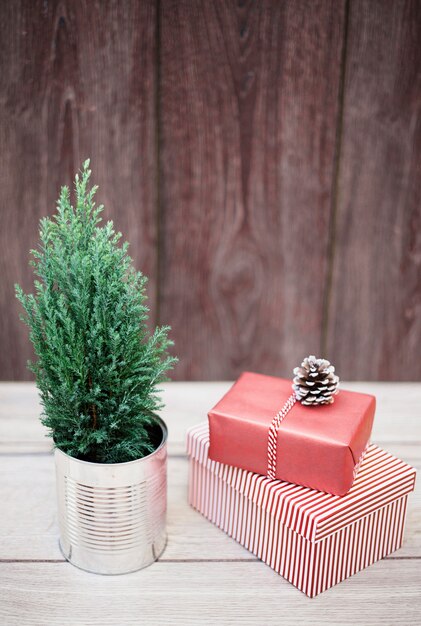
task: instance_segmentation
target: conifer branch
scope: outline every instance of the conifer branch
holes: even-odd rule
[[[156,386],[165,379],[165,373],[174,366],[176,359],[167,352],[172,343],[168,338],[168,327],[157,328],[151,336],[147,328],[148,310],[146,303],[146,277],[135,271],[127,250],[128,243],[120,244],[121,233],[115,233],[112,221],[100,226],[103,207],[94,205],[96,186],[89,188],[90,171],[88,159],[75,179],[75,206],[71,206],[69,189],[63,186],[57,204],[57,212],[53,218],[43,218],[40,222],[40,242],[38,248],[31,251],[31,264],[35,277],[35,294],[26,294],[16,285],[16,294],[24,309],[23,319],[28,326],[37,359],[28,365],[35,374],[43,408],[42,422],[48,428],[56,446],[68,454],[81,459],[107,463],[126,462],[148,454],[155,448],[151,436],[155,413],[162,407]]]

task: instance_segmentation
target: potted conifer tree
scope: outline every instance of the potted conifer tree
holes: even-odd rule
[[[112,221],[100,227],[102,207],[94,204],[95,187],[89,188],[90,169],[88,159],[75,180],[75,206],[71,206],[69,188],[62,188],[54,218],[43,218],[40,223],[40,246],[30,254],[35,276],[35,294],[26,294],[16,285],[16,293],[26,313],[21,317],[29,327],[36,358],[29,366],[35,375],[43,408],[42,420],[54,442],[55,453],[61,550],[66,558],[75,565],[90,571],[107,574],[122,573],[137,570],[153,562],[165,547],[166,479],[166,454],[167,428],[156,413],[162,407],[156,387],[176,360],[167,354],[169,327],[158,327],[151,335],[147,328],[148,310],[146,306],[145,277],[134,269],[127,252],[128,244],[120,245],[120,234],[114,231]]]

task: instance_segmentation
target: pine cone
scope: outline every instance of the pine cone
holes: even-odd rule
[[[339,378],[335,373],[335,368],[328,360],[322,359],[316,359],[315,356],[311,355],[305,358],[300,367],[294,368],[293,389],[297,399],[304,405],[315,405],[331,404],[334,400],[333,396],[338,393]]]

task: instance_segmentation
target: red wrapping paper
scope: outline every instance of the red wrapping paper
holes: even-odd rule
[[[285,417],[279,429],[277,440],[277,455],[276,478],[336,495],[345,495],[353,484],[355,469],[369,441],[375,412],[375,396],[348,391],[340,389],[333,404],[314,407],[305,406],[297,402]],[[210,438],[209,459],[264,475],[267,474],[268,431],[272,420],[292,393],[292,381],[253,373],[245,372],[208,414]]]

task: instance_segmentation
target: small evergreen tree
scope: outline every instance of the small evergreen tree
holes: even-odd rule
[[[113,463],[130,461],[149,454],[157,446],[154,413],[162,407],[157,394],[156,384],[165,379],[165,373],[177,360],[167,355],[169,327],[158,327],[152,335],[147,330],[148,309],[145,304],[145,277],[134,269],[127,253],[128,244],[119,245],[121,234],[114,231],[112,221],[99,228],[103,206],[95,206],[94,197],[97,187],[87,188],[91,172],[88,159],[75,180],[76,206],[71,206],[69,188],[62,187],[54,219],[42,218],[40,224],[40,246],[31,252],[35,278],[35,294],[26,295],[17,284],[16,293],[26,313],[21,318],[28,325],[37,360],[27,365],[35,374],[43,407],[42,422],[48,429],[57,447],[71,456],[92,462]]]

